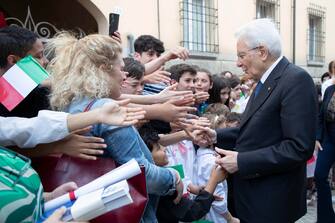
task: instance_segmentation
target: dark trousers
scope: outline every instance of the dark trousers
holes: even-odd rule
[[[315,174],[315,179],[317,190],[317,194],[318,198],[317,203],[317,223],[335,223],[335,215],[332,203],[332,197],[330,185],[328,180],[328,176],[331,168],[335,160],[335,142],[334,144],[335,136],[335,125],[332,125],[327,134],[329,134],[325,138],[322,144],[323,151],[319,151],[316,165]]]

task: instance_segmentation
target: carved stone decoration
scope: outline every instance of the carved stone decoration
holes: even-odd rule
[[[40,22],[36,23],[35,22],[32,16],[29,5],[28,4],[27,13],[27,14],[24,22],[20,21],[19,19],[14,17],[10,17],[6,18],[6,21],[8,25],[13,26],[17,26],[25,28],[30,30],[37,34],[42,40],[45,40],[52,37],[54,34],[60,31],[57,27],[50,23],[45,21]],[[76,29],[75,27],[75,32],[79,38],[86,36],[86,34],[81,28],[77,27]]]

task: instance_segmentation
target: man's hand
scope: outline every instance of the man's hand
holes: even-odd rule
[[[163,70],[163,67],[158,70],[150,74],[146,75],[145,75],[143,79],[144,83],[155,84],[164,83],[168,85],[170,84],[171,78],[170,79],[171,73],[168,72]]]
[[[185,60],[189,58],[189,52],[186,48],[179,46],[175,48],[168,51],[166,54],[162,55],[164,58],[165,62],[167,62],[167,61],[179,58],[180,59]]]
[[[194,130],[192,133],[192,140],[193,142],[201,147],[207,147],[216,143],[216,138],[217,136],[215,130],[212,129],[207,127],[202,127],[202,128],[198,130]],[[199,129],[199,126],[198,127]]]
[[[100,116],[100,122],[105,124],[121,126],[133,125],[137,123],[139,120],[144,118],[145,112],[142,108],[138,107],[124,107],[128,104],[130,100],[128,99],[126,100],[119,101],[115,103],[112,102],[104,104],[98,111],[98,115]]]
[[[219,165],[230,173],[234,173],[238,171],[238,167],[237,160],[238,152],[226,150],[215,148],[216,152],[220,154],[222,157],[216,159],[216,164],[218,164]]]

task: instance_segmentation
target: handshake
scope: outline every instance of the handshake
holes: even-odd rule
[[[201,147],[209,147],[215,143],[216,143],[217,136],[216,131],[210,128],[210,123],[208,119],[206,118],[201,117],[197,119],[192,118],[184,120],[183,121],[178,123],[180,127],[182,127],[184,131],[185,131],[189,138],[189,139],[193,141],[193,143]]]

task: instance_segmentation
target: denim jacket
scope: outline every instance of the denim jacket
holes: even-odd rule
[[[175,191],[175,186],[176,177],[172,170],[156,166],[153,161],[151,154],[149,150],[141,138],[136,129],[132,126],[124,127],[114,126],[103,124],[95,124],[91,131],[91,135],[103,138],[108,147],[103,155],[110,157],[120,164],[128,162],[131,158],[135,158],[139,164],[144,165],[146,178],[147,188],[149,195],[149,200],[144,214],[142,218],[142,222],[157,222],[156,217],[156,210],[159,198],[159,196],[166,195],[172,195]],[[92,99],[85,98],[80,100],[74,100],[67,109],[67,112],[72,113],[76,113],[83,112]],[[105,98],[101,99],[97,99],[92,106],[91,110],[102,106],[107,102],[113,101],[112,99]]]

